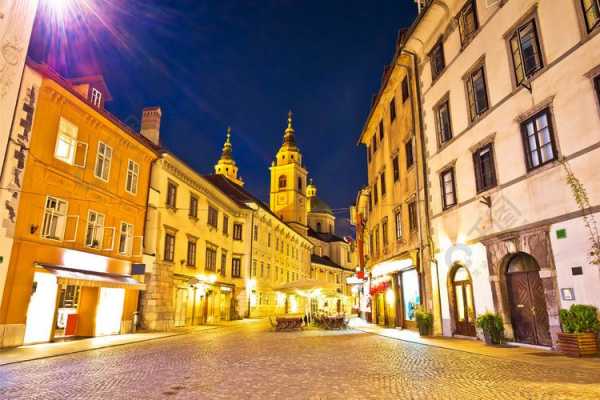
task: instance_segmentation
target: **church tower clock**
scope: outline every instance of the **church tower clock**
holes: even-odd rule
[[[292,123],[292,114],[290,110],[288,117],[288,125],[285,130],[283,143],[277,154],[270,168],[271,175],[270,190],[270,207],[272,211],[286,222],[294,229],[300,233],[306,235],[308,231],[307,222],[306,185],[308,171],[304,167],[302,161],[302,155],[295,141],[295,132]]]

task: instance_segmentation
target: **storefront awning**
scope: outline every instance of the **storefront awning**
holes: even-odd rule
[[[76,269],[66,268],[58,266],[38,264],[39,267],[56,276],[58,283],[66,285],[76,285],[92,287],[100,287],[119,288],[145,290],[145,285],[128,276],[99,273]]]

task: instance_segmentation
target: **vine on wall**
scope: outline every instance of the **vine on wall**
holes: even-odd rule
[[[600,231],[598,227],[598,224],[593,214],[587,191],[581,182],[573,173],[566,161],[562,161],[562,165],[566,173],[566,181],[571,190],[578,207],[581,210],[584,224],[588,232],[590,242],[591,242],[590,256],[591,264],[600,265]]]

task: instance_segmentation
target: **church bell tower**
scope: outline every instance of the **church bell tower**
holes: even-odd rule
[[[304,167],[302,161],[302,155],[295,141],[295,133],[292,122],[292,112],[290,111],[288,115],[288,125],[284,133],[283,143],[270,167],[271,176],[270,191],[270,207],[273,212],[287,223],[294,229],[300,233],[306,235],[308,231],[307,224],[306,185],[308,172]]]

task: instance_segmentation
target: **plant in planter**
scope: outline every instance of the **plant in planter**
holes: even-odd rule
[[[478,328],[482,329],[484,337],[485,343],[489,345],[498,345],[502,343],[504,339],[504,326],[502,317],[498,314],[489,312],[487,312],[477,317],[476,324]]]
[[[598,333],[600,330],[600,324],[596,307],[588,305],[580,305],[574,304],[568,310],[562,309],[559,314],[562,332],[558,334],[558,350],[566,355],[578,357],[597,354],[599,352],[598,337]]]
[[[424,309],[418,308],[415,313],[415,317],[419,332],[420,336],[429,336],[432,334],[433,322],[433,314]]]

